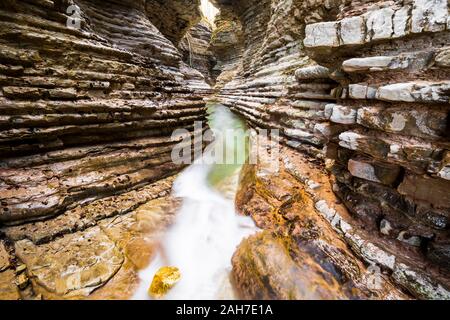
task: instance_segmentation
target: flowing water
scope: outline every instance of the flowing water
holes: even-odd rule
[[[182,275],[180,282],[173,288],[165,298],[170,299],[234,299],[235,295],[230,281],[231,263],[232,255],[243,238],[257,231],[251,218],[237,215],[235,211],[234,198],[237,188],[238,176],[242,165],[240,161],[226,164],[211,164],[213,159],[220,157],[219,152],[213,153],[206,153],[180,174],[174,184],[173,189],[174,196],[182,198],[182,204],[176,216],[175,221],[161,241],[161,249],[149,267],[140,273],[141,284],[134,297],[136,299],[150,299],[147,292],[154,275],[159,268],[165,266],[174,266],[179,268]],[[209,124],[214,133],[222,133],[232,128],[238,139],[225,139],[223,135],[218,134],[213,146],[223,149],[226,154],[241,155],[246,148],[245,127],[243,122],[222,105],[214,104],[209,106]]]

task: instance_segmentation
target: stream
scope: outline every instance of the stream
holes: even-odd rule
[[[176,215],[174,222],[161,240],[161,250],[147,268],[140,272],[140,286],[133,298],[139,300],[150,299],[147,292],[154,275],[161,266],[173,266],[179,268],[182,276],[180,282],[163,298],[168,299],[232,299],[236,298],[230,279],[232,255],[241,241],[258,230],[250,217],[241,216],[236,213],[234,200],[238,185],[239,174],[242,166],[241,161],[236,161],[236,155],[246,151],[245,123],[224,106],[219,104],[208,104],[208,122],[216,137],[212,146],[222,148],[227,155],[235,155],[235,161],[228,161],[224,165],[219,159],[220,155],[216,152],[206,152],[191,165],[182,172],[176,180],[173,187],[173,195],[182,199],[182,204]],[[237,138],[230,139],[225,138],[224,132],[235,134]]]

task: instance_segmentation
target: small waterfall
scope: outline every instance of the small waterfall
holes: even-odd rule
[[[202,157],[180,174],[173,187],[174,195],[183,199],[182,205],[178,212],[174,223],[161,241],[161,251],[149,267],[140,273],[141,285],[133,298],[138,299],[148,299],[147,290],[156,271],[162,266],[169,265],[179,267],[183,278],[169,293],[165,299],[235,299],[230,281],[231,261],[232,255],[243,238],[253,233],[257,230],[251,218],[237,215],[235,211],[234,198],[237,187],[237,178],[242,165],[236,164],[205,164],[205,157],[214,157],[206,152]],[[243,129],[243,123],[225,107],[220,105],[211,106],[210,121],[211,129],[223,132],[227,129]],[[236,152],[236,148],[243,147],[219,137],[214,143],[221,144],[228,151]]]

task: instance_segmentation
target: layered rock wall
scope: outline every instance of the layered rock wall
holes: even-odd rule
[[[216,64],[216,60],[211,48],[211,41],[213,29],[210,23],[204,18],[196,25],[189,30],[180,42],[179,47],[182,54],[184,62],[191,67],[199,71],[204,77],[207,83],[212,86],[215,84],[216,76],[213,70]]]
[[[346,240],[365,261],[382,266],[398,284],[418,298],[444,297],[435,292],[449,292],[449,227],[450,209],[448,169],[449,147],[449,80],[448,47],[450,43],[449,4],[447,0],[382,1],[232,1],[235,14],[239,17],[245,35],[243,56],[239,71],[233,80],[224,85],[219,95],[222,102],[243,116],[255,127],[281,129],[283,142],[330,172],[334,190],[351,214],[351,224],[361,231],[357,241],[342,233]],[[333,224],[341,219],[334,209],[335,204],[317,200],[316,210]],[[364,244],[369,244],[384,254],[368,255]],[[226,7],[230,1],[215,1]]]
[[[178,45],[187,32],[198,23],[201,21],[200,0],[153,0],[151,1],[145,1],[145,9],[146,15],[157,29],[168,39],[175,45]]]
[[[251,121],[255,126],[264,127],[282,128],[282,135],[288,144],[319,158],[324,141],[322,136],[314,134],[315,123],[328,120],[324,117],[323,111],[325,103],[333,99],[329,92],[336,84],[332,79],[321,79],[320,74],[307,81],[299,81],[302,75],[296,75],[295,71],[303,67],[308,67],[315,64],[306,54],[303,44],[305,21],[330,18],[335,12],[329,3],[326,7],[321,2],[307,1],[234,1],[233,5],[234,11],[243,27],[243,51],[242,58],[239,63],[238,74],[224,86],[220,93],[221,101],[225,104]]]
[[[1,56],[2,69],[0,106],[2,110],[1,130],[0,134],[2,197],[0,221],[9,222],[42,218],[57,214],[70,206],[134,188],[163,177],[178,170],[170,161],[170,135],[174,129],[191,125],[193,120],[204,119],[205,112],[203,100],[189,88],[190,80],[199,81],[194,77],[199,73],[189,69],[182,61],[179,52],[152,24],[140,8],[113,2],[106,7],[103,2],[77,1],[82,17],[80,30],[66,27],[68,16],[54,8],[51,1],[21,1],[9,9],[2,9]]]
[[[204,121],[206,113],[202,93],[209,88],[200,73],[186,65],[174,43],[183,37],[186,30],[200,20],[199,10],[186,10],[187,1],[72,1],[22,0],[1,2],[0,9],[0,226],[0,298],[75,298],[89,296],[93,298],[131,298],[138,282],[137,270],[146,266],[150,260],[158,233],[167,225],[174,208],[170,193],[173,177],[182,167],[172,162],[171,153],[173,145],[178,142],[171,139],[172,131],[178,128],[189,129],[190,135],[194,134],[193,121]],[[155,28],[155,9],[162,5],[183,8],[183,20],[172,29],[165,25]],[[189,1],[191,8],[198,8],[199,1]]]

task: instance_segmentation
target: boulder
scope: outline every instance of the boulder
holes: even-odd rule
[[[312,258],[309,253],[303,251],[288,239],[277,237],[267,232],[261,232],[243,241],[234,255],[232,260],[233,268],[233,278],[243,299],[259,299],[263,300],[274,299],[294,300],[343,299],[347,297],[336,279],[322,269],[319,263]],[[290,255],[289,250],[295,250],[298,258],[303,263],[299,264]],[[323,275],[324,271],[328,276]]]
[[[154,276],[150,287],[148,291],[149,295],[155,298],[161,298],[168,293],[170,289],[172,289],[181,278],[181,274],[178,268],[174,267],[167,267],[167,266],[159,269]]]

